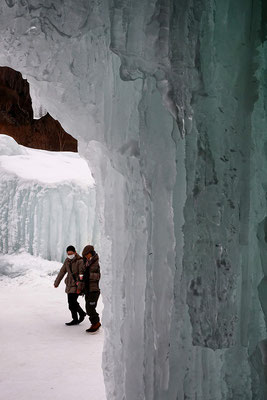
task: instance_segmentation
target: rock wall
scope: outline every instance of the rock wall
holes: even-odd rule
[[[14,70],[8,67],[0,67],[0,134],[6,134],[14,138],[18,143],[32,148],[56,151],[77,151],[77,140],[64,131],[59,122],[52,117],[49,113],[37,120],[33,118],[32,100],[31,100],[29,84],[26,79],[23,79],[21,73]]]

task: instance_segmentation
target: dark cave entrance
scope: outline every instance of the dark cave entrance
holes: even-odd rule
[[[12,137],[20,144],[32,148],[53,151],[68,151],[77,152],[78,142],[68,133],[63,129],[59,121],[55,120],[50,114],[43,109],[42,105],[35,105],[35,113],[34,111],[30,91],[30,86],[27,80],[23,78],[21,73],[9,67],[3,66],[0,69],[0,134],[5,134]],[[34,114],[39,114],[36,119]]]

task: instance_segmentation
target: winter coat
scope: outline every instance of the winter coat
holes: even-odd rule
[[[62,267],[59,272],[57,277],[54,283],[55,287],[59,286],[59,285],[61,281],[67,272],[67,276],[65,280],[66,287],[65,292],[68,293],[76,293],[77,291],[77,285],[72,275],[73,274],[78,282],[80,276],[78,275],[83,274],[84,266],[82,257],[77,254],[76,255],[71,261],[69,258],[66,258]],[[70,268],[71,265],[71,270]],[[72,269],[72,273],[71,272]]]
[[[100,292],[99,283],[99,281],[101,277],[99,261],[99,257],[96,253],[90,260],[86,260],[84,264],[84,274],[83,278],[85,286],[85,294],[87,294],[91,292]]]

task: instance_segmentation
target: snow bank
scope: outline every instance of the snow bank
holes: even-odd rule
[[[0,160],[1,174],[6,173],[11,173],[25,180],[30,180],[50,185],[64,182],[75,185],[81,185],[87,188],[89,187],[93,187],[95,183],[90,170],[86,161],[79,156],[79,154],[71,152],[56,152],[41,150],[31,149],[17,144],[14,139],[6,135],[0,135]]]
[[[11,137],[7,135],[2,135],[1,133],[0,140],[0,156],[18,156],[27,155],[27,151],[26,147],[20,145]]]
[[[7,278],[9,284],[17,285],[18,284],[37,285],[44,281],[51,281],[51,277],[57,274],[62,265],[60,262],[46,260],[40,257],[36,257],[24,252],[16,254],[0,254],[0,282],[4,282],[7,283]]]
[[[12,138],[5,135],[0,135],[0,252],[5,253],[11,253],[22,250],[49,260],[63,260],[66,246],[71,243],[76,246],[78,251],[89,242],[94,241],[95,218],[95,187],[93,178],[86,162],[78,154],[69,152],[63,153],[29,149],[19,145]]]

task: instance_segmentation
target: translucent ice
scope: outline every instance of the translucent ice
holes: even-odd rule
[[[86,162],[75,153],[66,153],[51,152],[26,148],[17,144],[12,137],[0,134],[0,221],[1,225],[0,238],[0,252],[5,253],[12,253],[23,249],[31,254],[44,257],[49,260],[61,260],[64,256],[66,246],[71,243],[75,245],[80,252],[84,245],[93,238],[95,219],[95,191],[93,178]]]

